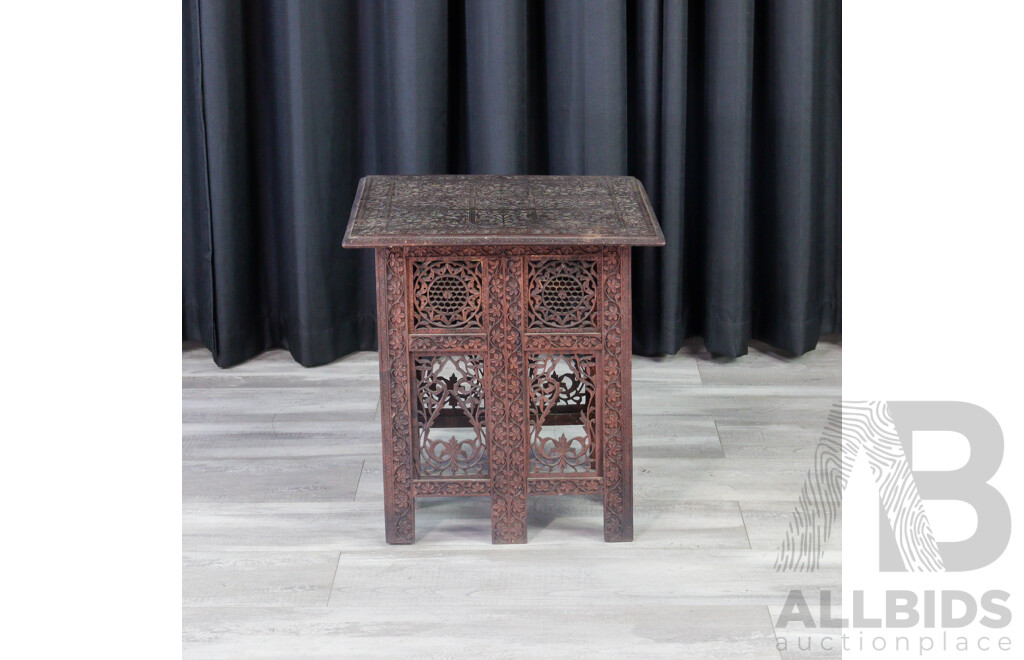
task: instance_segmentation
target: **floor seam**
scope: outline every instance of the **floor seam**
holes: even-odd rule
[[[722,458],[729,458],[724,449],[724,444],[722,441],[719,427],[716,419],[712,418],[713,423],[715,428],[716,436],[717,441],[719,442],[720,450],[722,454]]]
[[[332,578],[332,582],[329,589],[327,602],[326,607],[330,607],[330,603],[333,593],[334,585],[335,585],[338,572],[340,569],[340,563],[341,553],[339,550],[338,555],[338,560],[336,564],[335,572]]]
[[[741,519],[744,529],[745,535],[747,539],[748,543],[748,548],[752,550],[752,544],[749,536],[749,532],[746,525],[744,516],[742,511],[742,507],[740,502],[738,499],[736,502],[737,506]]]
[[[361,482],[361,477],[365,468],[366,459],[362,459],[361,465],[354,492],[352,499],[353,502],[357,501],[358,495],[358,489]]]

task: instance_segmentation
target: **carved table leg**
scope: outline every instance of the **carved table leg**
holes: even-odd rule
[[[630,383],[631,373],[631,317],[629,289],[630,285],[630,247],[609,247],[604,250],[604,357],[603,398],[604,518],[605,542],[632,541],[633,535],[632,494],[632,432]]]
[[[527,448],[525,440],[526,409],[525,402],[524,369],[525,364],[522,337],[522,260],[518,257],[488,259],[487,266],[489,299],[487,312],[489,329],[487,350],[490,367],[491,390],[487,417],[489,430],[490,473],[492,480],[492,542],[496,544],[525,543],[527,536],[526,511],[527,485]]]
[[[398,248],[376,250],[376,276],[385,286],[378,286],[378,333],[381,379],[381,410],[386,540],[389,544],[412,544],[415,539],[415,511],[412,487],[413,463],[411,448],[411,425],[409,356],[407,335],[406,266],[403,250]]]

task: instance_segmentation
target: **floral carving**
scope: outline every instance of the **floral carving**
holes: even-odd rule
[[[624,379],[623,364],[628,368],[628,337],[624,338],[624,330],[628,327],[622,312],[624,282],[622,273],[629,273],[628,249],[609,247],[604,252],[604,303],[605,349],[604,353],[602,428],[605,519],[605,541],[632,541],[632,496],[631,429],[625,426],[630,424],[630,412],[623,396]]]
[[[387,413],[381,415],[384,434],[386,537],[389,543],[412,543],[415,537],[414,502],[411,486],[413,471],[410,443],[411,429],[409,406],[410,379],[408,353],[406,342],[406,261],[401,248],[377,251],[377,273],[383,275],[383,300],[378,301],[387,321],[380,346],[382,353],[386,352],[387,378],[382,380],[382,393],[387,392]]]
[[[597,369],[595,355],[557,355],[535,354],[529,358],[528,377],[530,384],[530,473],[578,473],[597,472],[597,444],[595,387],[594,382]],[[548,426],[562,430],[560,435],[551,435]],[[571,435],[566,436],[566,428]]]
[[[484,336],[462,335],[457,336],[435,335],[427,336],[414,336],[410,338],[410,351],[450,351],[455,350],[471,352],[482,352],[485,348],[485,340]]]
[[[488,352],[492,373],[492,410],[497,410],[497,419],[491,423],[491,452],[490,467],[492,478],[492,538],[495,543],[522,543],[526,541],[526,451],[522,430],[525,419],[525,410],[522,380],[523,350],[522,345],[521,258],[509,257],[489,260],[494,271],[490,278],[488,320],[491,331],[488,340]]]
[[[602,489],[602,480],[598,478],[576,478],[548,479],[530,478],[529,483],[529,493],[539,495],[574,495],[596,493],[600,493]]]
[[[600,255],[604,252],[601,246],[586,245],[572,246],[525,246],[521,245],[503,246],[490,245],[480,246],[421,246],[406,248],[407,255],[413,258],[477,258],[481,255],[486,256],[504,257],[523,256],[561,256]]]
[[[418,497],[441,497],[464,496],[485,496],[490,494],[491,486],[488,480],[465,479],[452,481],[430,480],[418,480],[413,482],[414,494]]]
[[[525,341],[525,350],[538,352],[565,349],[599,349],[602,344],[602,337],[598,335],[566,334],[549,334],[539,334],[527,335]]]
[[[403,237],[415,236],[418,241],[438,244],[455,243],[467,245],[488,241],[515,245],[525,243],[600,243],[616,237],[622,242],[641,244],[657,244],[661,239],[645,194],[638,181],[630,177],[594,176],[367,176],[360,186],[348,235],[349,245],[379,245],[383,238],[399,243]]]
[[[461,477],[487,475],[484,420],[483,357],[477,355],[449,356],[418,356],[414,360],[417,395],[418,472],[421,477]],[[455,429],[449,437],[448,427]]]

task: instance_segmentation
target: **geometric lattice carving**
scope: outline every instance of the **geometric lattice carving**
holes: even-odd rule
[[[531,329],[596,329],[595,313],[598,290],[597,261],[586,259],[549,259],[528,259],[528,324]]]
[[[479,355],[445,355],[441,356],[418,356],[414,358],[414,384],[416,396],[418,442],[417,451],[418,474],[421,478],[442,477],[478,477],[487,475],[484,398],[483,357]]]
[[[590,354],[572,355],[532,354],[529,359],[528,375],[530,386],[530,472],[534,474],[597,473],[599,459],[595,397],[596,357]]]
[[[480,329],[482,274],[482,263],[477,260],[427,260],[413,262],[413,309],[412,320],[414,329]]]

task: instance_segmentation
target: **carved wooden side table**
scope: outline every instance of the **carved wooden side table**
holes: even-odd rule
[[[493,543],[524,543],[527,536],[527,496],[603,493],[605,541],[632,541],[632,490],[630,245],[662,246],[665,242],[642,185],[632,177],[540,176],[368,176],[360,182],[343,246],[375,248],[380,358],[386,541],[397,545],[415,541],[414,504],[418,496],[490,496]]]

